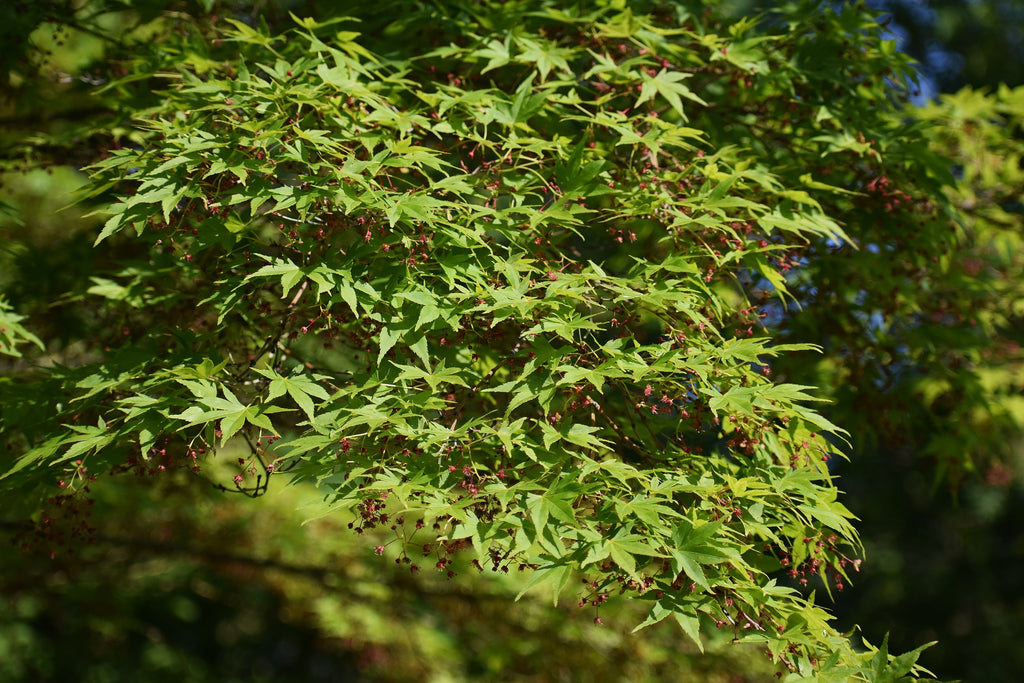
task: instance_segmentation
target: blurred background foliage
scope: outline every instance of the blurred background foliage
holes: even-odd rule
[[[4,529],[23,550],[5,553],[0,560],[4,607],[0,611],[0,681],[444,681],[489,680],[534,681],[702,680],[725,683],[771,679],[772,668],[759,651],[730,644],[727,634],[700,655],[691,643],[683,643],[673,623],[649,627],[640,638],[628,631],[645,617],[640,606],[613,600],[601,610],[602,626],[593,622],[595,610],[561,602],[557,608],[543,592],[514,601],[524,582],[517,574],[482,574],[460,559],[455,581],[434,569],[430,551],[410,560],[422,566],[418,572],[389,552],[389,537],[379,533],[353,534],[342,514],[328,512],[317,491],[303,486],[280,488],[256,500],[223,494],[181,473],[176,475],[104,477],[93,485],[90,506],[63,505],[54,528],[70,529],[83,519],[99,528],[88,545],[60,532],[47,535],[7,522]]]
[[[323,516],[317,492],[294,486],[256,500],[225,494],[182,474],[154,478],[125,474],[95,483],[89,504],[62,506],[63,529],[95,527],[93,544],[76,543],[71,534],[39,535],[23,519],[4,516],[0,530],[16,551],[0,554],[0,681],[413,680],[769,680],[772,671],[758,653],[714,642],[711,656],[697,656],[672,627],[628,634],[643,617],[616,603],[602,610],[603,626],[594,625],[591,611],[529,595],[517,603],[518,577],[479,577],[472,566],[458,566],[459,581],[449,581],[424,558],[424,570],[416,573],[387,554],[387,537],[356,536],[337,515]],[[829,417],[853,433],[852,460],[836,465],[847,504],[859,517],[867,557],[855,587],[840,595],[836,608],[843,622],[886,625],[894,652],[939,639],[921,661],[942,677],[979,681],[1015,680],[1024,663],[1017,639],[1024,616],[1024,451],[1020,437],[1007,436],[1022,417],[1019,343],[1024,329],[1020,278],[1024,185],[1024,90],[1003,88],[1024,85],[1024,6],[1017,1],[876,2],[904,49],[922,62],[925,91],[949,96],[913,114],[936,129],[934,147],[955,161],[965,251],[950,262],[977,282],[978,311],[1000,314],[983,322],[999,333],[1004,346],[962,356],[979,371],[934,377],[924,365],[885,365],[885,339],[865,338],[863,350],[892,376],[854,375],[823,357],[775,368],[781,377],[822,387],[837,400]],[[105,91],[106,84],[149,59],[157,44],[195,65],[231,57],[230,46],[206,44],[201,35],[223,17],[284,26],[289,12],[323,18],[338,10],[338,3],[306,1],[224,2],[217,0],[15,0],[0,7],[0,292],[48,346],[33,362],[75,364],[88,354],[81,341],[119,324],[108,312],[85,305],[82,297],[111,259],[135,255],[93,252],[88,202],[70,207],[85,177],[77,170],[103,153],[104,147],[133,144],[126,117],[158,96],[145,80]],[[382,54],[409,44],[431,14],[451,12],[451,4],[382,1],[343,9],[360,17],[367,47]],[[829,329],[828,308],[816,309],[817,320],[793,314],[790,329],[805,342]],[[27,381],[32,372],[21,359],[1,358],[0,383]],[[979,453],[962,471],[942,470],[938,450]],[[724,2],[717,11],[738,16],[753,11],[755,2]],[[467,2],[444,25],[454,27],[476,21]],[[985,414],[957,412],[963,406],[991,405]],[[454,36],[431,36],[442,45]]]
[[[832,412],[856,435],[853,458],[838,469],[849,506],[860,518],[867,559],[856,593],[842,596],[836,610],[847,623],[870,623],[872,616],[884,615],[892,627],[893,644],[938,639],[944,644],[925,655],[930,665],[947,675],[971,681],[1011,681],[1024,669],[1024,652],[1013,645],[1024,619],[1024,539],[1019,522],[1024,516],[1024,443],[1016,427],[1024,413],[1021,343],[1024,338],[1024,231],[1024,89],[1002,86],[992,91],[966,87],[914,112],[921,121],[936,126],[933,146],[953,160],[958,183],[952,200],[962,217],[962,248],[951,258],[947,268],[965,270],[977,301],[970,324],[992,327],[996,344],[979,350],[962,349],[958,364],[970,373],[948,373],[935,366],[897,368],[886,391],[872,394],[870,385],[853,383]],[[930,458],[945,453],[975,453],[964,477],[943,478],[943,470],[929,467]],[[933,338],[935,348],[943,343],[938,331]],[[878,428],[888,422],[897,429]]]
[[[871,4],[885,11],[902,48],[921,63],[923,92],[935,98],[915,111],[914,116],[937,129],[932,147],[952,159],[958,183],[953,201],[964,220],[964,244],[948,266],[966,270],[970,280],[990,303],[975,310],[996,314],[992,324],[1001,342],[970,360],[973,382],[963,383],[922,368],[903,368],[885,392],[872,392],[870,383],[854,383],[831,395],[841,398],[832,415],[855,435],[852,459],[837,468],[849,507],[859,516],[866,558],[856,590],[839,596],[835,610],[845,624],[888,623],[895,648],[937,639],[942,645],[927,651],[921,660],[941,675],[972,681],[1013,681],[1024,671],[1024,651],[1015,645],[1024,619],[1024,472],[1024,441],[1009,424],[1024,415],[1020,346],[1024,332],[1024,244],[1024,89],[1024,3],[1017,1],[891,0]],[[936,449],[987,454],[965,478],[951,481],[927,464]],[[959,412],[950,395],[981,397],[971,415]],[[828,387],[826,367],[824,372],[794,374]],[[895,430],[878,429],[896,415],[902,415]]]
[[[892,29],[900,39],[901,48],[918,61],[925,76],[931,81],[929,88],[930,92],[952,93],[966,86],[995,88],[1002,84],[1013,87],[1024,83],[1024,4],[1017,0],[875,0],[869,4],[891,16]]]

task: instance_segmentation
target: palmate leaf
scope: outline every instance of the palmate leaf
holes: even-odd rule
[[[634,633],[647,627],[661,622],[670,616],[674,618],[684,632],[694,643],[700,652],[704,653],[704,645],[700,633],[700,619],[696,614],[692,614],[678,605],[672,603],[671,599],[661,599],[654,603],[645,621],[633,628]]]
[[[310,420],[314,419],[314,399],[328,400],[330,397],[327,391],[321,385],[316,382],[316,378],[300,373],[295,373],[287,377],[281,376],[272,369],[257,369],[258,373],[271,380],[268,390],[267,401],[270,402],[277,398],[286,394],[300,407]]]
[[[265,405],[243,405],[227,386],[219,386],[223,396],[218,396],[218,386],[211,382],[192,382],[185,380],[177,380],[192,391],[201,405],[194,405],[180,413],[171,417],[181,420],[188,426],[202,425],[219,420],[219,429],[221,433],[220,442],[222,446],[248,423],[273,434],[278,434],[267,415],[286,410],[280,407]]]
[[[528,592],[540,586],[551,584],[552,598],[552,604],[557,605],[559,597],[574,574],[572,568],[569,564],[552,564],[539,567],[531,573],[529,580],[517,596],[516,600],[520,599]]]
[[[662,69],[653,77],[643,73],[643,82],[640,94],[635,104],[636,107],[653,98],[657,94],[665,98],[684,122],[688,120],[683,107],[682,100],[684,98],[707,107],[707,103],[681,83],[690,77],[690,74],[669,71]]]
[[[509,40],[491,39],[482,47],[475,50],[470,56],[477,59],[485,59],[488,61],[480,73],[484,73],[503,66],[511,61],[511,44]]]
[[[518,36],[514,40],[521,51],[516,56],[516,61],[535,65],[541,82],[546,81],[551,70],[556,68],[566,72],[571,71],[567,60],[573,56],[573,50],[558,46],[550,41],[544,41]]]
[[[255,272],[246,277],[247,280],[258,277],[280,276],[280,282],[282,293],[282,297],[287,297],[292,288],[301,281],[305,274],[302,268],[296,265],[289,259],[275,259]]]

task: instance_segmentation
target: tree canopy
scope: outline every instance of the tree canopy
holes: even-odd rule
[[[100,41],[102,70],[68,74],[87,114],[59,113],[35,134],[5,141],[14,168],[86,174],[74,202],[90,211],[77,226],[18,232],[32,214],[27,204],[5,204],[8,246],[0,302],[0,440],[9,513],[27,520],[21,540],[59,556],[96,533],[84,515],[105,481],[137,475],[151,482],[155,504],[177,500],[170,488],[212,484],[227,496],[288,496],[275,482],[315,486],[328,518],[343,519],[375,562],[481,589],[476,573],[517,581],[513,593],[578,604],[597,625],[616,600],[640,606],[637,630],[670,620],[699,648],[722,639],[759,646],[785,680],[899,680],[920,675],[919,648],[898,656],[839,632],[821,603],[856,580],[863,548],[833,473],[865,448],[910,449],[935,481],[950,483],[1008,468],[1021,419],[1019,274],[1021,91],[966,92],[919,113],[906,107],[916,74],[868,9],[795,1],[758,14],[729,3],[513,2],[376,3],[347,17],[167,12],[162,4],[91,3],[62,30]],[[30,50],[11,68],[27,111],[49,96],[39,78],[65,73]]]

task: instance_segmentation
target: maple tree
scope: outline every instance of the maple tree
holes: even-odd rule
[[[900,432],[913,416],[860,409],[864,396],[881,395],[881,406],[919,396],[959,415],[959,440],[940,429],[920,436],[924,448],[953,479],[997,454],[997,442],[1020,425],[1015,351],[1006,334],[1018,312],[1002,310],[1020,260],[995,247],[1019,219],[986,196],[986,214],[967,213],[951,170],[941,111],[908,117],[905,98],[915,73],[863,7],[799,2],[757,16],[683,3],[452,3],[418,7],[396,19],[292,18],[288,27],[168,14],[140,24],[138,36],[160,36],[148,50],[125,54],[92,87],[92,96],[114,102],[114,114],[62,138],[25,142],[32,164],[54,164],[53,149],[93,147],[78,200],[103,220],[91,233],[95,270],[62,303],[86,312],[73,339],[33,318],[30,295],[0,302],[0,352],[30,361],[5,366],[0,429],[6,460],[0,483],[54,551],[90,524],[74,521],[96,479],[129,473],[210,481],[226,492],[262,497],[276,479],[315,484],[329,507],[377,553],[414,572],[523,574],[520,595],[538,591],[600,611],[617,594],[644,606],[638,629],[671,619],[700,648],[716,630],[761,647],[786,680],[896,680],[921,674],[917,650],[895,657],[882,647],[855,648],[817,601],[855,580],[862,546],[831,473],[855,434]],[[967,442],[985,428],[992,442]]]

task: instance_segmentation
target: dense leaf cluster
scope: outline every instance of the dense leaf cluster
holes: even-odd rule
[[[793,680],[894,680],[915,673],[917,653],[856,652],[808,591],[842,589],[859,563],[860,541],[829,473],[849,435],[812,406],[816,393],[800,380],[885,390],[915,367],[957,368],[964,355],[922,341],[952,327],[978,355],[1007,318],[967,321],[947,291],[972,286],[978,301],[996,301],[967,263],[950,278],[948,264],[964,237],[943,194],[951,176],[920,125],[899,119],[900,90],[913,73],[864,10],[795,2],[767,15],[732,18],[710,7],[518,3],[454,3],[443,11],[422,8],[388,27],[389,43],[362,37],[357,21],[298,19],[281,33],[233,19],[139,60],[102,90],[128,100],[142,83],[159,91],[127,126],[108,130],[111,149],[93,164],[82,201],[104,201],[96,244],[115,265],[93,278],[86,293],[103,322],[77,361],[0,388],[22,398],[4,405],[0,435],[11,458],[0,484],[24,493],[60,483],[59,500],[80,495],[96,473],[186,468],[204,477],[208,457],[245,445],[229,490],[259,496],[277,473],[317,483],[335,508],[357,512],[354,531],[390,530],[394,541],[377,547],[416,573],[422,554],[450,577],[456,552],[470,553],[480,571],[531,572],[527,590],[542,585],[597,608],[617,592],[651,605],[645,626],[671,617],[695,643],[715,627],[762,646]],[[14,356],[39,341],[5,303],[0,351]],[[947,385],[914,384],[934,401]],[[956,465],[961,453],[935,453]]]

